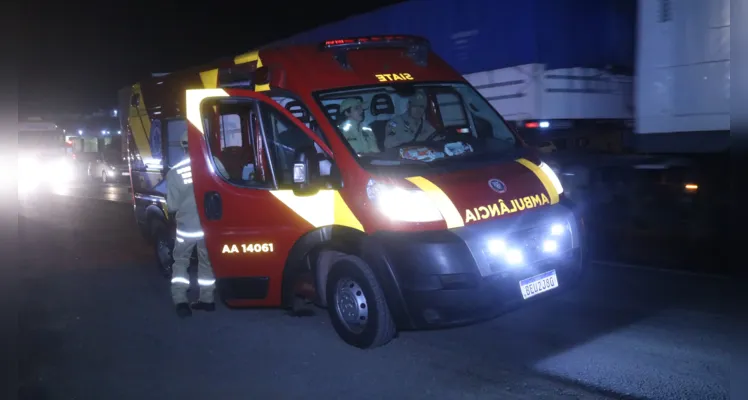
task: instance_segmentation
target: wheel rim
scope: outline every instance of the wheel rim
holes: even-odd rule
[[[368,303],[363,290],[359,284],[353,280],[347,278],[338,281],[335,293],[335,306],[339,319],[348,330],[354,333],[360,333],[365,329],[368,322]]]
[[[160,266],[164,273],[170,273],[171,267],[171,252],[169,248],[168,244],[163,237],[158,237],[156,243],[156,251]]]

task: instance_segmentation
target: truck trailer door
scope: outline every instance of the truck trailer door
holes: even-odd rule
[[[228,303],[237,306],[280,306],[283,272],[290,248],[304,234],[314,229],[316,224],[310,222],[289,206],[289,190],[284,190],[284,183],[292,172],[294,151],[298,148],[317,145],[327,151],[325,146],[309,129],[267,96],[255,92],[235,89],[202,89],[187,91],[187,110],[189,145],[194,189],[209,255],[218,281],[219,290]],[[314,206],[314,195],[304,200],[308,206]]]

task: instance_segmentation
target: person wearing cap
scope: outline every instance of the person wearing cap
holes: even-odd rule
[[[348,98],[341,103],[339,116],[338,120],[342,120],[338,127],[354,151],[359,154],[380,152],[374,134],[370,128],[363,125],[365,115],[362,101],[356,98]]]
[[[427,99],[425,93],[418,89],[415,94],[409,99],[407,111],[392,118],[385,128],[385,139],[384,144],[385,148],[391,148],[400,146],[409,142],[415,142],[425,140],[437,130],[425,119],[425,110],[427,103]]]
[[[176,220],[176,242],[172,253],[174,261],[172,268],[171,291],[172,299],[175,305],[178,317],[186,317],[192,315],[192,309],[210,311],[215,311],[214,297],[215,279],[212,266],[210,262],[198,213],[192,181],[191,164],[188,152],[187,132],[186,131],[181,140],[185,155],[184,159],[173,166],[167,174],[166,179],[167,188],[166,205],[170,218]],[[192,253],[197,247],[198,265],[197,272],[199,289],[199,300],[189,306],[187,295],[190,284],[188,270]],[[228,174],[220,161],[214,157],[216,170],[227,178]]]

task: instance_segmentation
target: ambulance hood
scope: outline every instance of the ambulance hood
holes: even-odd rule
[[[558,202],[558,195],[552,183],[552,179],[533,162],[524,158],[478,168],[423,176],[434,184],[445,193],[462,217],[465,225],[485,220],[494,219],[516,214],[526,210],[547,206]]]

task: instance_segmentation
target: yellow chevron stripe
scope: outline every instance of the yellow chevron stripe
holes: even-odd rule
[[[217,88],[218,78],[218,69],[213,69],[201,72],[200,73],[200,77],[203,84],[203,87],[208,89]]]
[[[322,190],[313,195],[307,196],[298,196],[294,194],[292,190],[273,190],[269,192],[274,196],[311,225],[316,228],[335,225],[342,226],[346,226],[363,232],[364,228],[345,202],[338,191],[330,190]]]
[[[550,198],[550,204],[555,204],[559,202],[559,194],[556,190],[553,184],[549,178],[537,165],[526,159],[522,158],[515,161],[526,167],[533,172],[543,185]]]
[[[140,96],[140,101],[138,107],[130,106],[128,117],[128,122],[136,145],[140,155],[143,160],[151,158],[152,154],[150,146],[149,137],[151,126],[151,122],[148,115],[141,89],[140,84],[136,84],[132,86],[132,95],[136,94]]]
[[[460,227],[464,226],[464,222],[458,210],[446,194],[436,185],[434,183],[423,177],[418,176],[416,177],[405,178],[426,193],[435,204],[444,218],[447,225],[448,229]]]
[[[260,69],[263,65],[262,61],[259,56],[259,50],[255,50],[250,52],[244,53],[237,56],[234,59],[235,64],[237,65],[256,61],[256,69]],[[270,84],[264,84],[262,85],[255,85],[255,91],[259,92],[264,91],[270,90]]]
[[[205,98],[212,97],[229,97],[228,93],[222,89],[192,89],[186,91],[186,112],[187,120],[203,134],[204,134],[204,130],[201,116],[200,105]]]

